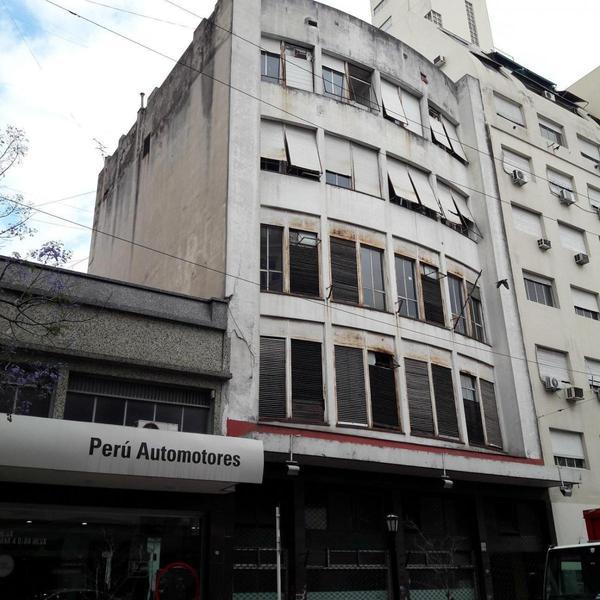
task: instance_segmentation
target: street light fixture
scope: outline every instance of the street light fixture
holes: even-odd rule
[[[394,534],[398,532],[399,524],[399,516],[395,514],[388,514],[386,517],[386,523],[387,529],[389,533],[394,533]]]

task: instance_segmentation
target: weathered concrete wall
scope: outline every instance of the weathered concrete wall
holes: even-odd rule
[[[223,296],[226,234],[226,205],[228,168],[229,102],[229,69],[231,49],[231,3],[223,2],[217,5],[212,16],[201,23],[194,35],[194,40],[163,84],[150,95],[146,108],[139,111],[136,123],[127,135],[121,138],[116,153],[107,159],[99,178],[94,227],[117,238],[97,233],[92,237],[89,272],[165,289],[173,289],[196,296]],[[149,140],[149,151],[145,153],[144,146]],[[142,246],[149,247],[166,254],[154,252]]]

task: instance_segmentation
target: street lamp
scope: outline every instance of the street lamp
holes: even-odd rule
[[[398,600],[399,596],[399,583],[396,547],[396,535],[398,532],[400,519],[398,515],[391,513],[386,516],[386,527],[389,534],[390,560],[389,562],[391,571],[392,599],[394,600]]]
[[[398,532],[399,522],[399,516],[395,514],[388,514],[386,517],[386,521],[387,531],[394,534]]]

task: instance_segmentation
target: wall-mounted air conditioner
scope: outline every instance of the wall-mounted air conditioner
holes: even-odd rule
[[[579,265],[584,265],[589,263],[589,257],[587,254],[583,253],[579,253],[574,256],[575,263]]]
[[[178,424],[174,423],[156,421],[142,420],[138,420],[137,423],[137,427],[140,428],[160,430],[173,431],[178,431],[179,429]]]
[[[538,239],[537,242],[539,249],[546,251],[550,249],[552,245],[550,240],[549,239],[545,239],[541,238],[543,239]]]
[[[544,386],[546,390],[547,391],[552,392],[556,392],[561,386],[559,381],[558,378],[550,376],[546,376],[544,379]]]
[[[557,101],[556,100],[556,98],[555,94],[547,90],[544,90],[543,93],[544,97],[549,100],[553,102]]]
[[[517,185],[522,186],[526,184],[528,180],[526,175],[523,171],[516,169],[514,170],[513,170],[511,175],[513,184]]]
[[[444,66],[446,63],[446,57],[442,55],[439,55],[433,59],[435,60],[433,61],[435,66],[440,67]]]
[[[583,388],[577,387],[568,387],[566,390],[566,400],[571,402],[575,402],[584,399],[584,393]]]
[[[561,189],[559,193],[559,197],[561,204],[568,206],[572,205],[571,204],[575,203],[575,196],[573,192],[569,190],[563,189]]]

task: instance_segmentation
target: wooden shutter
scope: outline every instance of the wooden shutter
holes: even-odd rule
[[[451,369],[433,364],[432,367],[432,376],[436,405],[436,411],[439,435],[454,437],[459,437],[458,425]]]
[[[309,234],[299,231],[290,230],[289,249],[290,273],[290,292],[296,294],[303,294],[317,296],[319,295],[319,283],[318,242],[314,234]]]
[[[435,272],[436,280],[423,274],[421,278],[425,313],[425,320],[445,325],[443,306],[439,280],[437,278],[437,271]]]
[[[324,415],[321,344],[317,342],[291,340],[292,396],[292,417],[296,419],[323,423]]]
[[[500,427],[494,388],[494,384],[485,380],[480,380],[481,396],[484,412],[487,437],[488,444],[502,448],[502,437]]]
[[[478,402],[464,399],[463,401],[468,438],[470,444],[479,445],[483,445],[485,441],[482,422],[480,405]]]
[[[412,432],[430,434],[434,434],[433,415],[429,384],[428,366],[426,362],[406,358],[405,364],[407,392],[411,427]]]
[[[355,303],[357,304],[359,299],[358,290],[356,247],[355,242],[333,237],[330,238],[332,281],[332,299]]]
[[[366,396],[365,389],[363,357],[362,349],[340,346],[335,346],[336,380],[338,423],[367,424]]]
[[[387,355],[379,355],[376,360],[376,364],[369,364],[369,377],[373,425],[381,427],[391,427],[395,428],[399,426],[395,379],[392,357]]]
[[[259,402],[259,418],[285,419],[286,415],[285,348],[285,339],[280,338],[260,337],[260,344]]]

